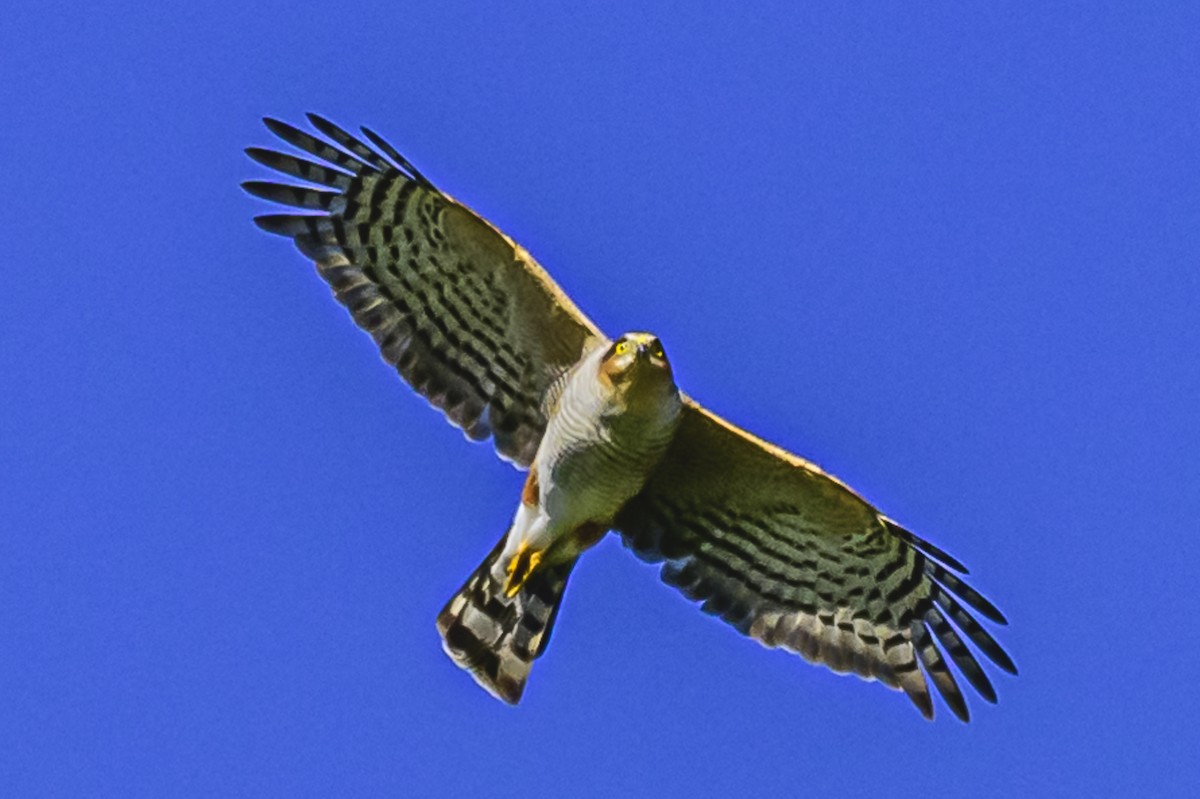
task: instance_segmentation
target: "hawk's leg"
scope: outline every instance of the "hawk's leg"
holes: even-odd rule
[[[517,552],[511,557],[506,567],[506,579],[503,591],[506,597],[515,597],[545,558],[547,551],[552,553],[552,562],[559,563],[574,558],[597,543],[608,530],[609,526],[589,521],[579,527],[547,549],[534,549],[527,540],[522,540],[518,546]]]
[[[506,578],[503,590],[504,595],[509,598],[516,596],[542,559],[544,551],[531,548],[528,540],[523,538],[520,542],[517,551],[510,559],[506,567]],[[521,501],[522,505],[514,522],[514,526],[525,527],[521,523],[522,518],[527,518],[526,513],[534,511],[538,508],[540,500],[540,488],[536,463],[530,470],[522,490]]]

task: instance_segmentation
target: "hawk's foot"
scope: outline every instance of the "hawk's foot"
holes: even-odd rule
[[[517,594],[542,560],[543,552],[529,548],[528,542],[522,541],[517,552],[510,561],[506,569],[507,578],[504,588],[505,597],[512,598]]]

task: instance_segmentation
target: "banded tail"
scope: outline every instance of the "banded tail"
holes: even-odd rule
[[[514,595],[508,598],[505,593],[506,575],[504,565],[497,563],[504,549],[505,537],[499,543],[439,614],[437,623],[446,653],[492,695],[510,704],[519,702],[533,662],[546,648],[568,578],[576,560],[539,569],[528,577]]]

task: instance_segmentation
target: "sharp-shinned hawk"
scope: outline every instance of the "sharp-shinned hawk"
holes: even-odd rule
[[[509,530],[437,618],[446,651],[488,691],[511,704],[519,701],[533,661],[544,652],[569,575],[579,555],[613,529],[641,559],[662,563],[661,578],[744,634],[818,663],[902,690],[927,718],[933,716],[928,677],[956,715],[966,721],[968,708],[942,651],[978,693],[992,703],[996,692],[964,638],[1003,670],[1016,674],[1014,663],[974,615],[1004,625],[1004,615],[959,577],[967,570],[949,554],[890,520],[835,477],[707,411],[677,388],[663,344],[650,333],[630,333],[610,340],[584,315],[523,248],[435,186],[381,138],[364,128],[362,140],[314,114],[308,117],[321,138],[276,120],[265,120],[269,130],[315,160],[258,148],[247,149],[251,159],[310,186],[254,181],[242,185],[257,197],[305,211],[256,217],[261,229],[292,238],[402,377],[475,441],[491,437],[500,456],[529,472]]]

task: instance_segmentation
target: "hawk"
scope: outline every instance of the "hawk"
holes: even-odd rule
[[[490,553],[436,620],[446,653],[491,694],[511,704],[519,702],[532,665],[547,646],[570,573],[579,556],[612,530],[643,560],[660,563],[662,579],[743,634],[841,673],[852,673],[903,691],[927,719],[934,716],[928,681],[961,720],[969,720],[968,708],[948,661],[986,701],[996,702],[995,689],[965,639],[1002,670],[1015,674],[1016,666],[975,615],[1006,624],[996,607],[962,580],[967,569],[951,555],[888,518],[847,486],[811,463],[752,435],[705,409],[677,388],[664,346],[653,334],[636,332],[610,339],[587,318],[522,247],[434,185],[393,147],[366,127],[358,137],[311,113],[314,135],[272,118],[263,120],[270,131],[308,157],[249,147],[250,158],[305,185],[249,180],[242,188],[257,197],[303,211],[257,216],[254,221],[265,231],[291,238],[399,374],[473,441],[491,438],[499,455],[529,472],[509,528]]]

